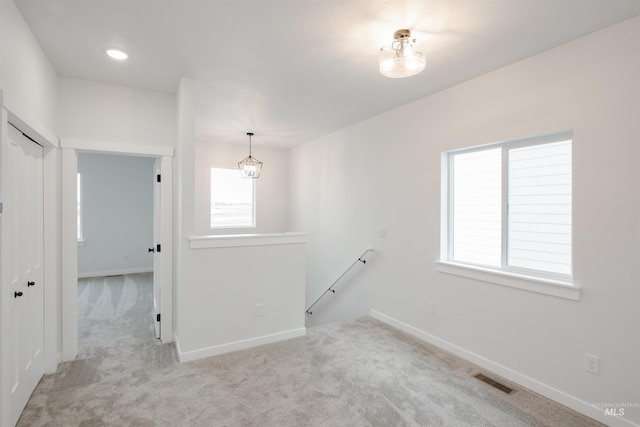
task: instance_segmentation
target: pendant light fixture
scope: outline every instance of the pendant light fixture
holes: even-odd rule
[[[413,44],[417,41],[411,38],[411,31],[408,29],[401,29],[394,32],[394,40],[389,48],[384,47],[380,49],[379,65],[381,74],[387,77],[394,78],[401,78],[413,76],[421,72],[426,67],[426,60],[421,52],[415,51]]]
[[[263,163],[251,155],[251,138],[254,134],[250,132],[246,133],[249,137],[249,156],[244,159],[237,164],[241,172],[243,178],[252,178],[254,179],[259,178],[261,170]]]

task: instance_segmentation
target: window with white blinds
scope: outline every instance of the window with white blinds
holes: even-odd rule
[[[571,141],[562,141],[508,150],[508,184],[507,265],[515,267],[567,275],[571,275],[571,256],[572,146]]]
[[[454,188],[453,195],[453,256],[455,260],[475,264],[497,266],[501,265],[502,216],[501,185],[502,176],[501,167],[501,148],[457,154],[453,156],[453,178]]]
[[[458,263],[528,274],[567,278],[572,274],[571,230],[572,194],[572,143],[570,133],[540,138],[532,138],[445,153],[448,181],[446,186],[447,216],[447,232],[443,234],[447,240],[443,246],[447,253],[445,259]]]

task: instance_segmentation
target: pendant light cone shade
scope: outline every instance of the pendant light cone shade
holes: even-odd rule
[[[384,47],[380,49],[379,65],[381,74],[387,77],[394,78],[401,78],[413,76],[421,72],[426,66],[426,60],[422,53],[415,51],[413,44],[416,40],[411,38],[411,32],[407,29],[401,29],[394,32],[394,40],[389,48]]]
[[[259,178],[261,171],[263,163],[251,155],[251,138],[254,134],[250,132],[246,133],[249,137],[249,156],[244,159],[237,164],[241,172],[242,178],[252,178],[254,179]]]

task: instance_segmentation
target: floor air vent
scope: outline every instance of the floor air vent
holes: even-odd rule
[[[514,390],[509,387],[494,380],[480,373],[474,375],[474,377],[502,391],[507,394],[511,394]]]

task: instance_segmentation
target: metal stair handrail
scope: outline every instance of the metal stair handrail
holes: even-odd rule
[[[335,290],[334,287],[339,283],[341,279],[345,276],[359,263],[366,264],[367,260],[363,257],[369,252],[373,251],[372,247],[364,251],[327,289],[306,309],[305,314],[312,315],[312,308],[329,293],[335,294]]]

